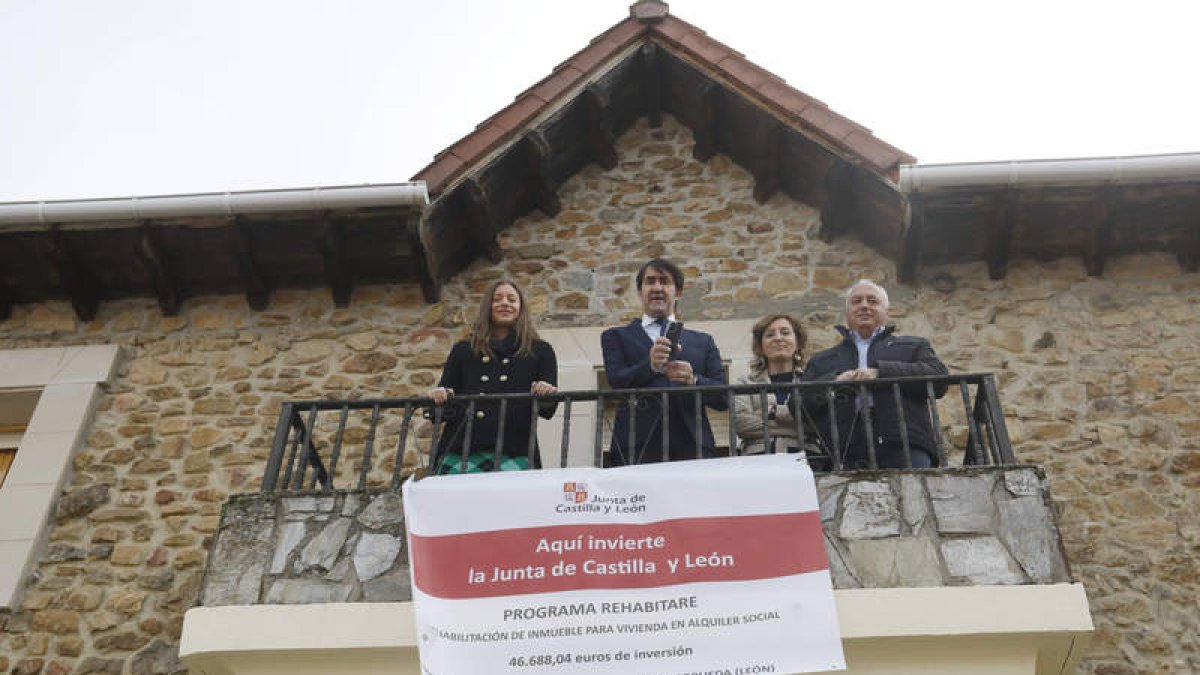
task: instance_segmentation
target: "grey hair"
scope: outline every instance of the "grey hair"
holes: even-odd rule
[[[854,290],[860,286],[869,286],[875,289],[882,297],[885,309],[890,308],[890,301],[886,290],[881,286],[870,279],[866,278],[862,278],[857,281],[846,290],[845,295],[846,308],[849,309],[849,304],[850,298]]]

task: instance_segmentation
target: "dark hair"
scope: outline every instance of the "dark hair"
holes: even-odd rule
[[[502,278],[492,283],[485,292],[481,299],[477,318],[469,330],[466,338],[475,353],[482,355],[492,356],[490,344],[491,334],[491,306],[496,290],[501,286],[506,285],[515,289],[520,301],[520,308],[512,329],[516,336],[518,349],[516,355],[522,358],[531,355],[534,341],[540,338],[534,326],[524,291],[513,281]]]
[[[636,276],[636,287],[639,292],[642,286],[645,273],[648,268],[653,268],[659,271],[665,272],[671,276],[674,282],[676,289],[682,291],[684,284],[684,275],[680,268],[670,261],[660,258],[653,258],[642,265],[639,269]]]
[[[807,335],[799,320],[788,314],[778,313],[767,316],[755,323],[752,329],[752,350],[756,358],[750,367],[755,373],[760,374],[766,371],[768,364],[761,345],[766,329],[780,319],[788,320],[796,337],[796,351],[793,356],[793,369],[799,371],[803,363],[803,353],[807,343]]]

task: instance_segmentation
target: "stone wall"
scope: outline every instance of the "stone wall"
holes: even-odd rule
[[[818,475],[817,486],[834,588],[877,588],[1066,583],[1070,580],[1044,480],[1034,468],[925,471],[865,472],[852,476]],[[226,503],[201,592],[202,606],[407,601],[412,597],[405,545],[402,501],[396,493],[352,491],[319,496],[241,495]]]
[[[1080,261],[1013,262],[1005,279],[990,280],[983,263],[927,269],[911,287],[895,284],[894,266],[851,237],[825,244],[816,239],[818,212],[778,194],[763,206],[752,201],[752,177],[720,155],[703,165],[690,159],[691,133],[668,119],[660,130],[639,123],[619,141],[620,164],[610,172],[589,166],[560,189],[563,210],[554,220],[536,214],[517,222],[500,237],[505,259],[496,266],[478,261],[446,285],[441,304],[424,305],[415,286],[356,289],[349,309],[334,309],[327,291],[276,291],[267,312],[251,312],[239,296],[189,299],[178,317],[162,317],[152,299],[103,303],[96,321],[78,323],[66,301],[16,307],[0,328],[0,349],[106,343],[124,345],[128,358],[100,406],[89,442],[79,455],[47,549],[17,611],[0,613],[0,673],[170,672],[184,611],[197,599],[200,576],[221,505],[231,493],[255,491],[281,401],[286,399],[393,396],[420,394],[436,381],[441,362],[489,281],[510,274],[531,289],[531,304],[545,327],[613,325],[638,312],[631,275],[643,258],[661,253],[682,262],[690,278],[682,314],[689,319],[752,318],[777,308],[800,314],[817,348],[832,344],[844,287],[865,275],[887,284],[901,331],[929,336],[952,371],[996,371],[1019,461],[1045,467],[1073,573],[1088,587],[1098,631],[1080,671],[1096,675],[1200,671],[1197,550],[1200,528],[1187,514],[1200,511],[1200,314],[1200,274],[1184,274],[1167,253],[1111,259],[1102,278],[1087,277]]]

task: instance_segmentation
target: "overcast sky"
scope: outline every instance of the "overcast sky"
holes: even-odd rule
[[[445,148],[628,13],[629,0],[341,0],[337,3],[302,0],[0,0],[0,201],[136,195],[406,181]],[[1200,87],[1196,86],[1195,28],[1200,24],[1200,1],[1030,1],[672,0],[670,10],[925,163],[1200,151]]]

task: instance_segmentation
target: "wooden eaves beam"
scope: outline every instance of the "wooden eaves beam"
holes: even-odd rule
[[[436,273],[436,267],[431,252],[423,243],[421,234],[423,215],[410,215],[404,224],[417,268],[417,274],[422,291],[423,298],[428,303],[435,303],[440,300],[441,282]]]
[[[548,167],[550,152],[549,144],[541,132],[535,129],[527,133],[524,138],[524,156],[529,192],[533,205],[549,217],[557,216],[561,209],[561,204],[551,180]]]
[[[95,318],[100,298],[100,283],[96,276],[78,254],[59,224],[52,224],[50,228],[51,258],[61,286],[71,299],[72,306],[80,321],[89,322]]]
[[[768,115],[764,115],[760,130],[754,170],[755,185],[753,195],[757,203],[762,204],[768,201],[778,190],[781,180],[781,170],[783,147],[786,141],[786,129],[782,123]]]
[[[1193,220],[1179,244],[1176,256],[1183,271],[1190,273],[1200,271],[1200,201],[1196,201],[1189,212],[1192,216]]]
[[[851,212],[853,208],[853,167],[840,157],[834,157],[826,172],[824,180],[825,197],[821,210],[821,223],[818,236],[823,242],[830,243],[838,236],[850,230]]]
[[[148,220],[141,220],[139,224],[139,238],[134,253],[150,276],[161,311],[167,316],[176,316],[181,306],[181,298],[166,248],[163,242],[161,231]]]
[[[0,321],[4,321],[10,318],[12,307],[14,303],[12,290],[4,278],[2,272],[0,272]]]
[[[317,216],[321,226],[317,247],[323,259],[326,277],[330,287],[335,306],[346,308],[349,304],[354,284],[352,272],[345,258],[346,237],[345,224],[332,217],[329,213],[325,212]]]
[[[720,91],[720,87],[713,82],[707,80],[701,87],[699,94],[699,108],[697,112],[697,120],[693,131],[694,143],[692,153],[695,160],[702,162],[706,162],[718,152],[716,137]]]
[[[616,142],[609,107],[609,94],[596,84],[592,83],[586,87],[581,96],[587,122],[587,139],[593,161],[602,168],[608,170],[616,167],[617,163]]]
[[[485,190],[475,177],[465,180],[462,189],[467,213],[471,224],[466,230],[474,235],[470,242],[480,254],[485,255],[491,263],[496,264],[502,260],[503,254],[494,234],[496,229],[490,203]]]
[[[925,196],[919,193],[914,193],[910,198],[904,198],[904,226],[903,231],[902,258],[897,267],[898,280],[902,283],[912,283],[916,278],[921,260],[922,235],[925,222]]]
[[[659,128],[662,123],[662,69],[658,46],[650,41],[641,46],[640,51],[642,83],[645,92],[646,108],[646,113],[650,128]]]
[[[1105,263],[1109,255],[1116,207],[1115,203],[1116,199],[1114,188],[1104,187],[1099,198],[1092,203],[1091,220],[1092,224],[1088,237],[1084,244],[1083,259],[1086,270],[1089,276],[1098,276],[1102,275]]]
[[[268,305],[270,290],[259,270],[248,226],[240,216],[232,216],[229,229],[234,255],[247,302],[251,309],[258,311],[265,310]]]
[[[990,280],[1000,280],[1006,275],[1017,221],[1020,211],[1020,194],[1017,190],[1009,188],[997,195],[994,200],[992,217],[988,226],[986,250],[986,261]]]

